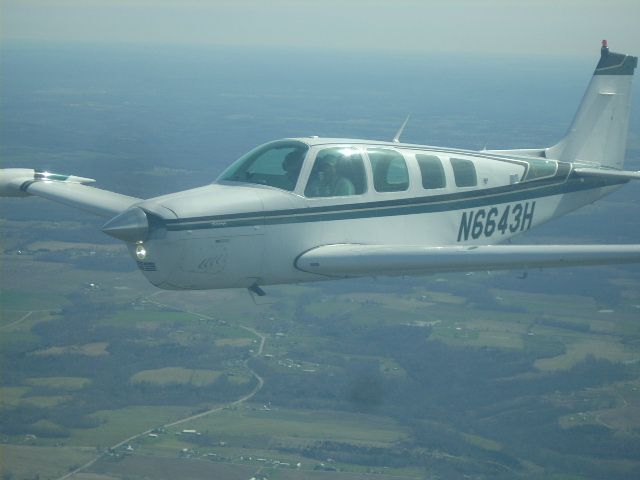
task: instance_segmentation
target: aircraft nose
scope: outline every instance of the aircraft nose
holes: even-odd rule
[[[128,242],[140,242],[146,240],[149,228],[149,223],[146,212],[138,207],[133,207],[118,215],[110,220],[102,227],[102,231],[106,234],[118,239]]]

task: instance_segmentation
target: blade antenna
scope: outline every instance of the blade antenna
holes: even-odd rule
[[[397,132],[392,141],[394,143],[399,143],[400,141],[400,137],[410,118],[410,114],[408,114],[400,128]]]

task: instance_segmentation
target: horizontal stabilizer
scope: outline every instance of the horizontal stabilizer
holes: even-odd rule
[[[591,177],[614,178],[634,180],[640,180],[640,171],[630,171],[587,167],[577,167],[572,171],[579,176]]]
[[[23,196],[34,195],[87,211],[100,216],[112,217],[122,212],[142,200],[141,199],[83,185],[85,183],[91,183],[96,180],[87,178],[67,175],[63,175],[36,171],[32,169],[0,169],[0,196]]]
[[[640,262],[640,245],[497,245],[475,246],[425,246],[336,244],[318,247],[303,254],[296,260],[295,265],[299,270],[334,277],[351,277],[385,275],[407,275],[462,271],[479,271],[610,264]]]

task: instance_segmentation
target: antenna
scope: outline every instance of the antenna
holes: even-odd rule
[[[404,129],[408,122],[410,118],[410,114],[408,114],[400,128],[397,132],[392,141],[394,143],[399,143],[401,134],[402,134]]]

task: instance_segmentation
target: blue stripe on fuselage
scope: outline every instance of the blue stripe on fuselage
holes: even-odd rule
[[[261,225],[269,225],[368,218],[430,213],[459,210],[531,199],[623,184],[629,181],[625,179],[609,179],[595,178],[567,179],[567,171],[562,175],[557,175],[551,178],[492,188],[446,194],[360,203],[350,203],[338,205],[258,212],[252,212],[201,217],[196,217],[161,221],[168,231],[207,229]]]

